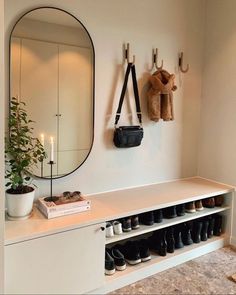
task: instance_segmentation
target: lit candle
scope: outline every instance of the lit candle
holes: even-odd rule
[[[41,143],[44,148],[44,134],[42,134],[40,135],[41,139]]]
[[[53,137],[50,137],[50,142],[51,140],[50,145],[51,149],[50,150],[50,161],[52,161],[53,163],[54,159],[54,141]]]

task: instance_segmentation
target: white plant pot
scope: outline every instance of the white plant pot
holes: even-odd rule
[[[35,192],[35,190],[32,190],[34,191],[28,193],[22,194],[11,194],[6,192],[6,193],[7,213],[9,218],[12,219],[27,219],[30,215],[32,211],[33,204]]]

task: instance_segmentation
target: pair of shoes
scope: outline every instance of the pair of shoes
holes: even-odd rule
[[[114,234],[115,234],[119,235],[123,233],[122,228],[122,223],[121,225],[120,221],[116,220],[117,221],[110,222],[106,222],[106,237],[108,237],[109,238],[114,236]]]
[[[205,208],[203,208],[202,200],[196,200],[198,201],[187,202],[189,203],[185,204],[185,211],[188,213],[195,213],[197,211],[201,211]]]
[[[162,256],[166,256],[167,254],[167,242],[166,235],[167,233],[165,229],[160,229],[162,230],[155,231],[149,239],[149,243],[150,249],[151,249],[157,253],[158,255]]]
[[[151,257],[148,244],[146,239],[142,239],[138,241],[129,241],[127,242],[123,245],[117,245],[117,246],[120,251],[124,256],[126,261],[131,265],[134,265],[143,262],[149,261],[151,258]]]
[[[204,207],[209,208],[214,208],[215,206],[215,201],[214,197],[209,197],[211,198],[207,198],[202,200],[203,204]]]
[[[168,207],[163,210],[163,216],[168,219],[174,218],[178,216],[177,215],[176,206],[170,206],[172,207]]]
[[[117,248],[113,247],[112,249],[106,249],[105,252],[105,274],[107,275],[111,275],[115,273],[115,269],[116,270],[122,271],[126,269],[126,265],[125,261],[124,256]]]
[[[224,202],[224,198],[223,195],[218,195],[220,196],[215,196],[214,198],[215,202],[215,206],[220,207],[222,206]]]
[[[140,227],[139,223],[139,219],[138,215],[136,215],[132,216],[126,217],[121,220],[122,226],[122,228],[124,232],[128,232],[132,230],[132,229],[134,230],[139,228]]]
[[[140,222],[145,225],[150,226],[154,224],[155,223],[161,223],[163,220],[163,216],[162,209],[158,209],[158,210],[151,211],[143,213],[140,216]]]

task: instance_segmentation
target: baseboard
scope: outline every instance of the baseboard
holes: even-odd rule
[[[236,237],[232,236],[231,235],[230,241],[230,245],[232,245],[235,249],[236,247]]]

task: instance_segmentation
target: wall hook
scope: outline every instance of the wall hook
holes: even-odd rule
[[[161,70],[163,67],[163,60],[161,61],[161,65],[162,66],[158,67],[158,48],[154,49],[153,50],[153,56],[152,67],[153,69],[154,65],[157,70]]]
[[[131,63],[130,59],[130,49],[129,44],[128,42],[125,46],[125,58],[127,61],[127,63],[130,63],[134,64],[135,62],[135,55],[133,55],[133,60]]]
[[[183,67],[183,52],[181,52],[179,56],[179,67],[180,71],[184,73],[188,72],[189,68],[189,64],[188,63],[185,69]]]

